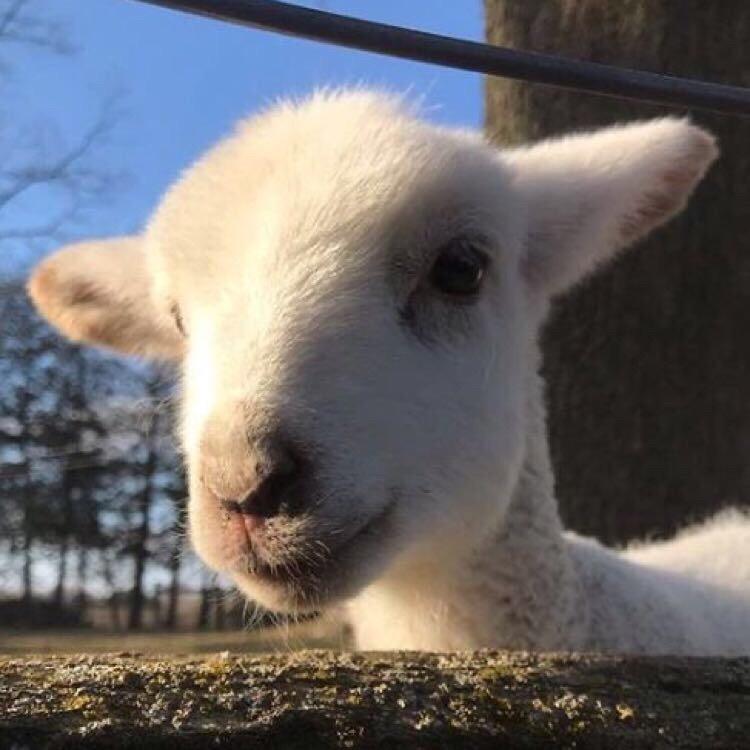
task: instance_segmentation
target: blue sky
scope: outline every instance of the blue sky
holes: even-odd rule
[[[96,117],[101,103],[112,91],[123,90],[122,114],[106,148],[97,157],[103,166],[127,174],[126,184],[111,198],[96,206],[72,231],[73,235],[105,235],[133,231],[142,225],[161,193],[196,156],[230,129],[235,121],[279,97],[304,93],[316,86],[366,82],[424,96],[436,121],[479,127],[482,115],[482,81],[478,75],[352,51],[224,24],[142,4],[134,0],[35,0],[35,9],[63,20],[78,51],[64,58],[37,51],[5,49],[2,54],[13,73],[4,83],[7,105],[20,121],[52,123],[55,144],[71,143]],[[450,2],[408,2],[393,0],[318,0],[313,7],[466,38],[481,39],[484,32],[480,0],[454,0]],[[48,197],[39,191],[14,208],[20,216],[37,211]],[[15,219],[11,210],[4,221]]]

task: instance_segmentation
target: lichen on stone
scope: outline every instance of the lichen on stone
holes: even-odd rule
[[[512,654],[492,651],[450,654],[360,654],[319,652],[237,657],[225,652],[209,657],[148,658],[131,654],[0,660],[0,747],[136,747],[140,750],[167,746],[202,747],[215,740],[223,747],[364,747],[413,747],[490,748],[508,740],[521,747],[712,747],[739,748],[750,734],[750,660],[653,659],[592,656]]]

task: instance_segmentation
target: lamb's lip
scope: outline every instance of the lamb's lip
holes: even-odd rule
[[[290,584],[301,586],[311,583],[324,583],[341,562],[345,560],[362,540],[372,534],[378,534],[388,523],[397,503],[398,498],[394,495],[382,510],[367,520],[334,548],[329,550],[323,559],[311,560],[294,558],[280,565],[270,566],[259,560],[244,570],[243,574],[269,584],[281,585]]]

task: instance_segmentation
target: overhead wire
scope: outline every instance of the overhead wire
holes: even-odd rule
[[[599,95],[691,108],[709,110],[746,117],[750,117],[750,89],[573,59],[555,55],[513,49],[375,22],[272,0],[137,0],[144,3],[227,22],[355,49],[459,69],[581,91]]]

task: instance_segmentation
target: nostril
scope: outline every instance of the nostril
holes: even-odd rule
[[[221,506],[224,511],[229,514],[242,514],[243,510],[241,502],[234,500],[223,498],[218,498]]]
[[[242,502],[231,500],[221,499],[221,506],[224,512],[227,516],[227,520],[237,519],[247,532],[253,533],[262,528],[265,522],[265,517],[251,512],[246,512]]]
[[[290,488],[299,479],[302,463],[291,450],[277,447],[273,450],[269,450],[266,456],[256,463],[253,486],[248,489],[244,495],[227,498],[217,493],[225,512],[258,518],[269,518],[279,513],[282,505],[288,498]]]

